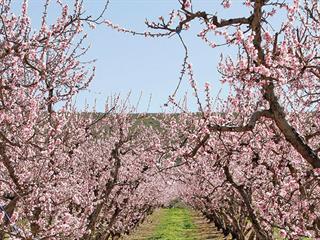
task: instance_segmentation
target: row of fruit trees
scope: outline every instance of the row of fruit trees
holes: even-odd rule
[[[177,9],[153,22],[146,21],[150,31],[140,33],[123,28],[104,18],[109,0],[97,18],[85,15],[83,2],[78,0],[65,4],[57,0],[60,12],[54,23],[48,23],[49,1],[44,1],[41,25],[38,31],[33,30],[26,0],[22,1],[20,13],[15,16],[10,0],[0,0],[0,223],[0,238],[26,239],[116,239],[131,232],[154,208],[168,204],[173,199],[178,198],[201,212],[226,234],[231,234],[236,239],[272,239],[278,234],[281,238],[298,239],[303,237],[320,238],[320,70],[319,66],[320,20],[320,7],[317,0],[286,1],[270,0],[243,0],[243,8],[250,8],[250,15],[224,19],[195,7],[190,0],[179,0]],[[94,79],[94,66],[81,60],[88,50],[83,43],[86,37],[85,28],[104,24],[122,33],[148,37],[166,37],[176,34],[185,52],[179,81],[188,80],[198,105],[198,112],[190,113],[175,99],[176,91],[168,100],[175,111],[158,114],[136,114],[134,109],[116,96],[109,100],[104,113],[76,110],[72,103],[73,97]],[[233,57],[223,56],[218,67],[222,81],[231,88],[227,98],[212,97],[209,83],[204,86],[205,99],[201,99],[183,33],[191,28],[190,23],[199,20],[203,29],[197,36],[212,48],[224,45],[236,47],[238,53]],[[231,0],[220,1],[225,8],[232,8]],[[271,23],[284,17],[283,21],[271,27]],[[220,42],[213,42],[215,35]]]

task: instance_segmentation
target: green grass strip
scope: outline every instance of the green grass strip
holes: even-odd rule
[[[172,208],[168,209],[162,209],[159,218],[159,223],[156,227],[154,232],[152,236],[147,239],[150,240],[159,240],[157,239],[166,240],[193,240],[197,239],[196,237],[197,233],[197,229],[196,225],[192,222],[192,217],[189,210],[186,208]]]

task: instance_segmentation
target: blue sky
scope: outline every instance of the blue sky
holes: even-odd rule
[[[134,37],[127,34],[119,33],[100,24],[95,30],[88,30],[88,42],[92,45],[87,57],[93,59],[97,59],[96,66],[97,70],[96,75],[88,90],[79,94],[75,100],[78,109],[82,109],[86,103],[92,106],[96,103],[97,111],[103,111],[105,102],[108,96],[119,93],[125,98],[131,91],[131,103],[135,105],[142,91],[142,97],[138,111],[146,111],[151,93],[152,99],[149,112],[159,112],[171,93],[172,94],[178,82],[178,78],[184,54],[184,50],[177,36],[170,38],[147,39],[139,36]],[[145,18],[157,20],[160,15],[166,16],[173,9],[177,9],[179,5],[177,0],[111,0],[108,10],[104,17],[124,27],[140,31],[147,30],[144,24]],[[200,89],[204,87],[204,82],[209,82],[212,86],[212,96],[216,95],[222,87],[226,93],[228,87],[219,85],[219,76],[216,69],[221,53],[228,54],[232,51],[227,47],[212,49],[201,41],[196,35],[200,30],[200,25],[194,22],[191,31],[183,32],[182,35],[189,48],[191,61],[193,65],[197,81]],[[242,0],[233,0],[233,8],[225,10],[220,6],[220,0],[193,0],[195,10],[206,10],[211,13],[218,13],[220,17],[248,16],[247,8],[243,7]],[[39,19],[42,11],[42,5],[40,0],[29,0],[29,11],[33,20]],[[87,13],[96,14],[102,9],[105,0],[86,0],[85,4]],[[189,101],[190,110],[196,110],[196,105],[193,101],[192,92],[186,79],[179,89],[179,96],[183,96],[187,91],[189,95]],[[54,19],[55,14],[53,9],[49,16]]]

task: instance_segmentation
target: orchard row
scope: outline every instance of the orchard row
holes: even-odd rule
[[[243,7],[249,15],[223,19],[215,14],[200,10],[189,0],[178,0],[179,10],[173,10],[168,17],[161,16],[155,21],[145,21],[151,31],[140,33],[123,28],[103,18],[109,2],[97,17],[86,16],[82,0],[73,0],[73,6],[54,0],[61,13],[52,24],[48,17],[51,2],[45,1],[39,30],[34,30],[28,11],[27,1],[22,1],[20,12],[16,16],[9,0],[1,0],[0,6],[0,238],[23,239],[117,239],[122,235],[130,233],[152,210],[178,198],[201,212],[226,234],[231,234],[236,239],[273,239],[277,235],[283,238],[294,239],[305,237],[320,238],[320,105],[319,32],[320,13],[317,1],[244,0]],[[151,37],[177,36],[185,52],[179,81],[188,80],[198,106],[197,113],[189,113],[175,98],[180,85],[168,100],[174,111],[157,114],[136,114],[134,109],[116,97],[109,100],[104,113],[76,110],[72,104],[73,97],[94,79],[94,66],[82,60],[88,49],[84,46],[85,30],[103,24],[123,33]],[[230,46],[238,48],[236,57],[222,56],[218,69],[221,75],[221,81],[231,87],[228,97],[212,97],[209,83],[204,86],[205,99],[202,99],[189,58],[189,49],[183,34],[191,28],[191,22],[200,20],[201,30],[197,36],[211,47]],[[230,0],[222,0],[222,4],[226,11],[233,6]]]

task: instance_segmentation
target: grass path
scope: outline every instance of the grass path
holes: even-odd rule
[[[172,208],[168,209],[160,209],[156,210],[153,214],[149,216],[143,224],[133,233],[129,236],[122,239],[125,240],[210,240],[208,239],[217,240],[222,240],[223,238],[219,232],[215,231],[215,227],[207,222],[205,219],[196,212],[187,208]]]

